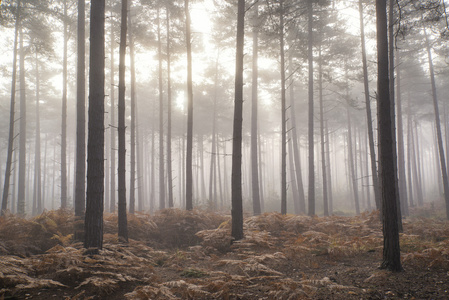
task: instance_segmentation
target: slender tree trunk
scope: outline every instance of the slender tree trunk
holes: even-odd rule
[[[400,232],[404,231],[403,230],[402,225],[402,221],[401,202],[398,175],[397,152],[396,126],[395,107],[395,76],[394,45],[395,41],[394,34],[394,0],[389,0],[389,14],[388,29],[389,51],[389,81],[390,103],[391,122],[392,126],[393,148],[393,162],[395,178],[396,190],[397,195],[396,196],[398,215],[398,227]]]
[[[25,68],[24,64],[25,58],[25,53],[23,45],[23,31],[21,26],[20,28],[20,63],[19,61],[20,69],[19,75],[20,81],[20,120],[19,141],[18,184],[17,209],[17,214],[21,216],[25,216],[25,196],[26,156],[26,96],[25,73]]]
[[[139,134],[140,127],[139,124],[138,104],[136,100],[135,107],[135,112],[136,124],[137,124],[135,132],[136,136],[136,164],[137,162],[136,168],[137,176],[136,180],[137,186],[138,204],[138,208],[137,208],[140,212],[144,211],[144,203],[145,187],[143,184],[144,175],[143,174],[143,169],[145,165],[142,156],[143,145],[140,144],[143,143],[143,138],[141,134]]]
[[[171,83],[171,68],[170,45],[170,22],[169,7],[167,3],[166,10],[166,14],[167,48],[167,171],[168,193],[168,205],[171,209],[174,206],[173,191],[172,151],[172,106]]]
[[[299,202],[299,213],[306,213],[305,202],[305,196],[303,183],[302,176],[302,171],[300,155],[299,147],[298,142],[298,137],[296,123],[295,98],[294,94],[294,90],[293,73],[290,74],[291,80],[290,85],[289,90],[290,88],[290,116],[292,127],[292,131],[291,129],[292,134],[293,148],[293,154],[295,166],[296,179],[298,191],[298,199],[294,200]],[[292,65],[292,57],[290,54],[289,58],[290,62],[289,64]],[[261,158],[258,160],[262,162]]]
[[[312,0],[307,0],[308,22],[308,90],[308,138],[309,146],[308,144],[309,156],[309,170],[308,203],[308,215],[311,216],[315,215],[315,182],[314,159],[314,128],[313,87],[313,4]]]
[[[130,99],[131,104],[130,111],[131,115],[130,122],[131,122],[130,127],[130,151],[131,149],[130,158],[130,188],[129,211],[131,214],[135,213],[135,196],[136,186],[135,188],[136,180],[136,105],[135,78],[135,69],[134,48],[134,44],[132,32],[131,15],[126,17],[128,23],[127,34],[129,43],[130,61],[131,88],[131,95]],[[130,10],[132,0],[129,0],[127,4],[128,4],[128,13]]]
[[[231,234],[234,240],[239,240],[243,238],[243,212],[242,189],[242,134],[243,112],[243,71],[244,29],[245,1],[243,0],[238,0],[237,28],[236,49],[235,89],[234,108],[233,135],[232,170],[232,208],[231,212],[232,218],[232,230]]]
[[[67,140],[67,50],[68,44],[67,7],[67,0],[64,0],[63,3],[63,44],[63,80],[62,91],[62,105],[61,146],[61,208],[65,209],[67,206]]]
[[[110,92],[111,110],[110,114],[111,126],[111,134],[110,138],[111,152],[111,156],[110,181],[111,179],[110,186],[111,190],[110,205],[109,212],[115,212],[116,198],[116,149],[116,140],[115,129],[117,126],[115,118],[115,81],[115,71],[114,50],[116,41],[112,24],[112,15],[111,17],[111,27],[110,36],[111,40],[110,53],[111,60],[110,69]],[[79,1],[85,1],[81,0]]]
[[[10,111],[9,128],[8,141],[7,156],[4,182],[2,198],[2,205],[0,214],[3,216],[8,207],[8,202],[10,183],[12,160],[14,140],[15,109],[16,84],[17,66],[17,56],[18,34],[20,26],[20,0],[19,0],[17,5],[15,26],[14,37],[13,55],[12,78],[11,88],[10,103]],[[11,212],[13,212],[13,203],[11,203],[10,208]],[[14,193],[14,187],[13,189],[13,195]]]
[[[332,179],[330,159],[330,144],[329,131],[328,122],[329,121],[325,120],[326,138],[326,161],[328,162],[326,166],[327,170],[328,195],[329,209],[329,214],[332,215],[333,211],[333,202],[332,183]]]
[[[353,195],[354,197],[355,211],[358,216],[360,213],[359,195],[358,191],[357,178],[355,169],[354,164],[354,160],[356,160],[356,155],[353,154],[353,150],[354,148],[352,144],[352,127],[350,115],[349,107],[347,107],[347,111],[348,133],[348,158],[350,170],[350,176],[352,183]]]
[[[128,2],[127,0],[122,0],[121,15],[120,45],[119,48],[119,81],[118,104],[118,237],[127,242],[128,238],[126,198],[126,134],[125,111],[126,107],[125,100],[125,92],[126,88],[125,83],[125,76],[126,66],[125,66],[127,26]]]
[[[396,68],[397,78],[396,82],[397,88],[397,125],[397,133],[398,155],[397,159],[398,163],[398,173],[399,189],[399,193],[401,201],[401,210],[405,216],[409,215],[408,206],[407,192],[406,177],[405,165],[404,150],[404,138],[402,105],[401,84],[401,80],[400,63]]]
[[[290,179],[292,190],[292,195],[294,207],[295,214],[299,214],[300,213],[299,202],[298,200],[299,196],[297,187],[296,178],[294,167],[293,152],[292,137],[291,131],[289,131],[289,139],[288,143],[289,147],[289,152],[288,156],[289,160],[290,171],[289,176],[290,174]]]
[[[253,211],[254,215],[261,215],[261,209],[259,185],[259,176],[258,153],[257,149],[258,145],[258,74],[258,41],[259,31],[258,27],[259,25],[258,2],[256,2],[253,8],[254,12],[253,33],[253,46],[252,69],[252,87],[251,98],[252,96],[251,105],[251,168],[252,178],[251,176]]]
[[[434,70],[431,49],[427,33],[424,27],[424,32],[426,39],[426,47],[427,51],[429,68],[430,76],[432,91],[432,96],[434,109],[436,129],[440,162],[443,183],[445,204],[446,204],[446,211],[447,219],[449,219],[449,184],[446,165],[442,136],[440,119],[436,87]]]
[[[362,0],[359,0],[359,10],[360,18],[361,38],[362,59],[363,69],[364,87],[365,97],[365,101],[367,120],[368,135],[369,143],[370,156],[371,168],[371,173],[373,185],[374,196],[377,209],[381,210],[381,204],[380,189],[378,181],[378,175],[376,157],[375,151],[373,123],[370,102],[369,85],[368,76],[368,72],[365,41],[364,26],[363,9]]]
[[[193,171],[192,167],[193,145],[193,105],[192,70],[192,61],[191,38],[190,19],[189,4],[189,0],[185,0],[186,29],[186,39],[187,61],[187,94],[188,98],[187,113],[187,138],[186,161],[186,210],[193,210]]]
[[[324,122],[324,111],[323,94],[323,90],[322,83],[323,85],[322,63],[321,46],[320,44],[319,53],[319,94],[320,116],[320,129],[321,145],[322,173],[323,195],[323,212],[324,216],[329,216],[329,210],[328,195],[327,186],[328,188],[327,179],[326,164],[325,145]]]
[[[286,156],[287,152],[286,148],[287,144],[286,137],[286,103],[285,72],[285,63],[284,40],[284,13],[283,0],[280,0],[280,40],[280,62],[281,84],[281,214],[287,214],[287,189],[286,166]]]
[[[381,166],[381,185],[384,245],[383,252],[383,261],[380,267],[392,271],[401,271],[402,269],[400,258],[399,233],[398,222],[398,211],[396,198],[397,194],[395,181],[394,154],[394,142],[392,134],[393,123],[392,125],[389,86],[388,44],[386,7],[386,0],[376,0],[377,49],[378,57],[378,119],[379,141],[379,159]]]
[[[164,166],[164,144],[163,137],[164,133],[163,118],[164,105],[163,100],[163,92],[162,69],[162,47],[159,9],[157,11],[157,28],[158,50],[158,55],[159,67],[158,71],[159,93],[159,209],[165,209],[165,182],[164,173],[165,175]]]
[[[32,205],[35,210],[33,210],[33,215],[42,213],[42,193],[41,170],[41,151],[40,128],[40,95],[39,63],[36,52],[36,125],[35,148],[35,159],[34,182],[34,194],[33,199],[37,200],[36,201],[36,206]]]
[[[90,49],[89,88],[88,133],[87,156],[88,161],[87,172],[87,189],[86,196],[85,233],[84,247],[88,249],[93,248],[91,252],[96,253],[103,248],[103,213],[104,205],[103,201],[104,189],[104,86],[104,60],[105,54],[104,47],[104,34],[105,4],[105,0],[91,1],[90,40]]]
[[[414,207],[413,192],[413,187],[412,166],[412,161],[413,157],[412,156],[413,152],[412,133],[412,121],[410,105],[410,99],[408,99],[407,112],[407,168],[408,190],[408,195],[409,203],[410,207]]]

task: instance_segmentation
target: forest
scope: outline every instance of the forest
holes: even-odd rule
[[[237,0],[4,0],[0,2],[0,137],[0,191],[2,196],[0,223],[0,299],[448,299],[449,294],[449,183],[446,164],[449,159],[448,45],[449,21],[445,0]]]

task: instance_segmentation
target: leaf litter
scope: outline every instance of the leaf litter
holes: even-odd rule
[[[140,213],[128,217],[130,240],[127,244],[121,243],[116,235],[117,215],[105,214],[104,249],[97,255],[86,255],[81,243],[73,240],[74,217],[71,212],[62,210],[47,212],[29,220],[10,215],[0,218],[0,298],[33,299],[266,299],[416,299],[424,298],[444,299],[449,297],[449,221],[418,217],[404,220],[404,233],[401,233],[402,260],[405,272],[393,273],[378,269],[382,258],[382,233],[378,213],[366,213],[353,217],[311,217],[270,213],[246,218],[244,224],[245,239],[232,242],[230,217],[224,214],[199,210],[187,211],[167,209],[152,216]]]

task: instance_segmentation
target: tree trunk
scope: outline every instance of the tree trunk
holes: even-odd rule
[[[35,159],[34,182],[34,194],[33,199],[36,201],[33,201],[33,215],[42,213],[42,198],[41,165],[41,151],[40,128],[40,114],[39,110],[40,110],[39,104],[40,99],[39,98],[40,89],[39,68],[39,63],[36,52],[36,125],[35,148]]]
[[[11,171],[14,139],[15,108],[16,85],[17,65],[17,56],[18,34],[20,26],[20,0],[19,0],[17,6],[15,26],[14,37],[13,55],[12,78],[11,88],[10,103],[10,111],[9,128],[8,141],[7,156],[5,172],[4,184],[2,198],[2,205],[0,214],[3,216],[8,207],[8,200],[10,184]],[[13,203],[10,203],[10,209],[13,213]],[[14,195],[14,187],[12,192]]]
[[[251,177],[253,212],[254,215],[261,215],[261,210],[259,184],[259,178],[258,171],[259,173],[258,156],[258,118],[258,41],[259,31],[258,27],[259,25],[258,2],[256,2],[253,8],[254,12],[253,33],[253,46],[252,69],[251,115],[251,172],[252,176]]]
[[[323,94],[323,90],[322,83],[323,85],[322,63],[321,46],[320,44],[319,53],[319,94],[320,116],[320,128],[321,146],[322,174],[323,196],[323,212],[324,216],[329,216],[329,208],[328,197],[327,186],[328,188],[327,179],[327,175],[325,149],[325,145],[324,122],[324,111]]]
[[[187,94],[188,98],[187,113],[187,138],[186,161],[186,210],[193,210],[193,172],[192,167],[193,145],[193,105],[192,70],[192,61],[191,38],[190,19],[189,4],[189,0],[185,0],[186,31],[186,40],[187,62]]]
[[[125,64],[126,48],[127,24],[128,0],[122,0],[121,15],[120,45],[119,48],[119,83],[118,106],[118,236],[126,242],[128,239],[127,217],[126,200],[126,134],[125,111],[126,107],[125,100],[125,92],[126,88],[125,83],[125,72],[126,68]]]
[[[65,209],[67,206],[67,140],[67,55],[68,39],[67,12],[67,0],[64,0],[63,3],[63,55],[63,68],[62,101],[62,105],[61,146],[61,208]]]
[[[244,29],[245,1],[243,0],[238,0],[237,28],[236,49],[235,89],[235,100],[233,127],[233,141],[232,164],[232,183],[232,208],[231,212],[232,218],[232,230],[231,234],[234,240],[239,240],[243,238],[243,212],[242,189],[242,134],[243,112],[243,71]]]
[[[309,170],[308,174],[309,178],[308,195],[308,215],[311,216],[315,215],[315,182],[314,159],[314,128],[313,87],[313,4],[312,0],[307,0],[308,22],[308,90],[308,136],[309,164]]]
[[[410,105],[410,98],[408,99],[407,112],[407,169],[408,189],[409,193],[408,194],[409,203],[410,207],[414,207],[414,202],[413,187],[412,166],[412,160],[414,159],[412,156],[413,152],[412,133],[412,121]]]
[[[330,160],[330,144],[329,131],[328,122],[329,121],[325,120],[326,136],[326,158],[327,162],[328,162],[326,166],[327,168],[327,175],[328,189],[327,187],[328,192],[329,212],[330,215],[334,214],[333,213],[333,201],[332,184],[332,180]]]
[[[163,137],[164,133],[163,122],[163,112],[164,108],[163,97],[162,67],[162,47],[161,34],[160,23],[159,8],[157,11],[157,30],[158,52],[158,57],[159,65],[158,72],[159,94],[159,209],[165,209],[165,182],[164,173],[165,175],[164,166],[164,144]]]
[[[110,72],[110,92],[111,110],[110,115],[111,125],[110,123],[111,128],[110,143],[111,148],[110,179],[110,186],[111,190],[110,197],[110,205],[109,212],[115,212],[116,198],[116,149],[116,139],[115,130],[117,126],[115,118],[115,83],[114,50],[116,42],[113,28],[112,23],[112,16],[111,18],[111,29],[110,33],[111,43],[110,55],[111,59]],[[81,0],[79,1],[85,1]]]
[[[399,63],[396,70],[397,76],[396,84],[397,86],[397,102],[396,106],[397,112],[397,139],[398,155],[397,159],[398,165],[398,171],[399,193],[401,201],[401,210],[405,216],[409,215],[408,208],[407,188],[406,181],[405,161],[404,154],[404,136],[402,112],[402,105],[401,84],[401,80],[400,65]]]
[[[394,155],[394,142],[392,134],[392,124],[389,88],[389,77],[387,24],[386,9],[386,0],[376,0],[376,11],[378,70],[378,119],[379,141],[379,159],[381,167],[381,185],[383,225],[384,244],[383,253],[383,261],[380,267],[392,271],[401,271],[402,269],[400,258],[399,233],[398,222],[398,213],[396,197],[397,196],[395,180]]]
[[[449,184],[446,166],[445,156],[444,152],[441,128],[437,95],[434,70],[432,57],[430,45],[427,33],[424,27],[424,32],[426,40],[426,47],[427,51],[429,68],[430,76],[432,91],[432,95],[434,110],[437,135],[438,147],[440,160],[440,164],[442,176],[444,192],[444,196],[446,207],[446,211],[447,219],[449,219]]]
[[[129,43],[130,61],[131,88],[131,95],[130,100],[131,104],[130,113],[131,116],[130,121],[131,122],[130,127],[130,151],[131,149],[130,158],[130,191],[129,208],[129,212],[133,214],[135,211],[135,196],[136,186],[135,188],[136,180],[136,115],[136,104],[135,79],[134,44],[133,38],[131,30],[131,14],[127,18],[128,23],[127,34]],[[132,0],[129,0],[127,4],[128,4],[128,13],[130,10]]]
[[[19,61],[20,69],[19,75],[20,79],[20,117],[19,146],[19,151],[18,184],[17,209],[17,214],[21,216],[25,216],[25,188],[26,148],[26,96],[25,73],[25,68],[24,64],[25,58],[25,53],[23,45],[23,31],[21,26],[20,29],[20,63]]]
[[[353,154],[352,135],[352,126],[351,122],[349,106],[347,108],[348,136],[348,159],[350,170],[350,177],[352,181],[352,186],[354,199],[355,209],[356,214],[359,215],[360,213],[359,195],[356,174],[354,164],[354,160],[356,160],[356,155]]]
[[[104,86],[104,60],[105,54],[104,47],[104,34],[105,4],[105,0],[91,1],[90,39],[89,86],[88,133],[87,156],[88,161],[87,170],[86,214],[85,215],[85,234],[84,247],[88,249],[93,248],[91,252],[96,253],[103,248],[103,213],[104,205],[103,201],[104,189]]]
[[[374,141],[373,124],[370,102],[369,86],[368,75],[368,71],[366,53],[365,37],[364,30],[364,26],[363,9],[362,0],[359,0],[359,10],[360,20],[361,40],[362,58],[363,70],[364,86],[365,98],[365,103],[367,119],[368,134],[370,155],[371,171],[376,208],[380,210],[381,206],[380,187],[379,188],[377,166]]]
[[[168,194],[168,205],[171,209],[174,205],[173,192],[173,186],[172,163],[172,106],[171,83],[171,69],[170,46],[170,22],[169,7],[167,3],[166,10],[166,16],[167,48],[167,172]]]
[[[286,167],[286,155],[287,151],[286,148],[287,144],[286,139],[286,107],[285,68],[285,62],[284,39],[284,13],[283,0],[280,0],[280,61],[281,85],[281,214],[287,214],[287,190]]]

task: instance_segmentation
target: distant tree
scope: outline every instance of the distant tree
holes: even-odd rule
[[[163,60],[162,55],[162,49],[160,15],[160,10],[158,7],[157,12],[157,30],[158,52],[158,76],[159,98],[159,209],[165,209],[165,188],[164,155],[164,144],[163,142],[164,130],[163,109],[164,111],[163,94],[163,84],[162,71],[163,73],[162,64]]]
[[[387,23],[386,10],[386,0],[376,0],[376,9],[377,45],[378,81],[377,85],[378,95],[378,119],[379,141],[379,157],[381,168],[381,184],[383,227],[384,242],[383,255],[383,260],[381,268],[393,271],[401,271],[402,269],[400,258],[399,231],[398,224],[398,214],[396,198],[396,190],[394,160],[393,142],[390,106],[389,79],[388,48]]]
[[[191,37],[191,30],[190,26],[191,22],[189,8],[189,0],[185,0],[186,31],[186,40],[187,62],[187,95],[188,99],[187,110],[187,138],[186,161],[186,210],[193,210],[193,174],[192,165],[193,143],[193,104],[192,71],[192,60]]]
[[[134,40],[133,35],[131,31],[132,26],[130,13],[127,19],[128,24],[127,33],[129,43],[130,61],[131,88],[130,95],[130,124],[130,152],[130,189],[129,210],[130,214],[135,212],[135,202],[136,180],[136,90],[135,86],[136,84],[135,64],[134,45]],[[132,0],[127,1],[128,7],[128,13],[130,10]]]
[[[61,133],[61,208],[67,208],[67,70],[68,34],[68,25],[67,4],[67,0],[63,0],[63,14],[62,18],[63,26],[63,61],[62,84],[62,110]]]
[[[313,64],[313,0],[307,0],[308,28],[308,97],[308,135],[309,151],[308,155],[309,159],[309,170],[308,175],[309,179],[308,194],[308,215],[311,216],[315,215],[315,182],[314,159],[314,108],[313,110],[314,102],[314,89],[313,85],[314,77],[313,73],[314,69]]]
[[[257,0],[253,8],[254,13],[253,16],[253,22],[252,26],[253,32],[253,46],[252,69],[252,84],[251,117],[251,170],[253,206],[253,211],[254,215],[259,215],[261,212],[261,208],[259,186],[259,178],[258,171],[259,173],[258,156],[258,107],[258,47],[259,25],[260,21],[258,12],[259,8]]]
[[[122,240],[128,241],[127,215],[126,204],[126,142],[125,133],[126,129],[125,120],[125,70],[126,68],[125,63],[126,47],[127,25],[127,19],[128,5],[127,0],[122,0],[121,17],[120,43],[119,54],[119,84],[118,107],[118,235]]]
[[[239,240],[243,238],[243,212],[242,189],[242,133],[243,111],[243,70],[244,28],[245,6],[245,0],[238,0],[237,28],[236,51],[235,87],[234,110],[233,139],[232,166],[232,183],[232,209],[231,213],[232,217],[232,236],[235,240]]]
[[[19,65],[20,69],[19,73],[20,89],[20,111],[19,134],[19,140],[18,183],[17,210],[17,214],[24,216],[25,214],[25,194],[26,186],[25,182],[26,172],[26,128],[27,120],[26,107],[27,109],[26,100],[26,94],[25,71],[25,58],[26,52],[24,48],[23,39],[23,29],[24,28],[20,27],[19,32],[19,40],[20,56]]]
[[[104,26],[105,22],[105,0],[91,1],[90,37],[89,82],[88,138],[87,151],[87,183],[86,202],[85,227],[85,234],[84,247],[91,250],[88,252],[95,253],[102,249],[103,243],[104,176],[104,90],[105,44]]]
[[[15,15],[16,18],[15,21],[13,56],[12,77],[10,101],[10,110],[9,131],[8,140],[7,159],[6,163],[4,185],[3,190],[1,211],[0,214],[3,215],[7,209],[8,205],[8,201],[10,182],[12,161],[14,138],[15,109],[16,82],[17,66],[17,57],[18,35],[20,24],[20,0],[18,0]]]
[[[78,0],[77,43],[77,75],[76,84],[77,88],[76,113],[77,118],[76,125],[76,150],[75,201],[75,217],[81,222],[84,216],[85,206],[85,198],[86,154],[85,129],[85,0]],[[82,230],[82,224],[77,224],[77,228],[75,228],[75,239],[81,239],[80,232]]]

